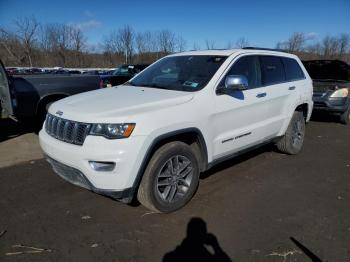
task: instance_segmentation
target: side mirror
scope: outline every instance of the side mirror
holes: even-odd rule
[[[240,91],[247,90],[248,88],[248,81],[245,75],[228,75],[225,80],[225,86],[221,87],[220,87],[217,89],[218,93],[222,93],[224,94],[230,91]]]

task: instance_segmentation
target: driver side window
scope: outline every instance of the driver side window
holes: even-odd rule
[[[227,73],[222,81],[221,80],[220,86],[224,86],[225,84],[225,78],[229,75],[242,75],[246,77],[248,81],[248,89],[252,89],[254,88],[261,87],[262,86],[261,81],[261,74],[259,60],[258,56],[252,55],[248,56],[245,56],[241,58],[240,58],[235,62]]]

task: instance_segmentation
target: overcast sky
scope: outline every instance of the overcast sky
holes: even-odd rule
[[[274,0],[226,1],[222,0],[210,1],[186,1],[178,0],[174,1],[128,0],[121,1],[115,0],[92,1],[84,0],[75,1],[60,0],[56,1],[48,0],[0,0],[0,26],[7,28],[11,27],[15,19],[24,16],[35,16],[40,23],[61,23],[73,25],[81,28],[87,37],[90,44],[95,44],[102,40],[111,30],[121,27],[126,24],[131,25],[136,31],[157,30],[168,29],[181,36],[187,41],[187,49],[191,49],[195,45],[205,48],[205,40],[215,41],[215,48],[226,48],[228,41],[234,42],[242,36],[249,40],[250,45],[265,47],[275,47],[276,42],[286,40],[294,32],[304,32],[311,41],[319,39],[328,34],[335,35],[342,33],[350,33],[350,0],[291,0],[287,1],[281,0]]]

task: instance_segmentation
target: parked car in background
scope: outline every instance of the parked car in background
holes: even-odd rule
[[[67,75],[42,74],[32,75],[15,75],[11,76],[7,74],[0,60],[0,82],[1,118],[12,117],[24,121],[28,120],[33,121],[33,125],[42,123],[45,117],[48,108],[52,103],[56,101],[74,94],[80,93],[93,90],[100,88],[100,80],[99,76]]]
[[[267,143],[276,143],[279,150],[287,154],[298,154],[302,148],[305,135],[305,124],[310,118],[313,104],[312,97],[312,81],[300,60],[295,55],[264,49],[235,49],[231,50],[217,50],[197,51],[174,54],[161,59],[134,77],[126,83],[117,87],[107,88],[69,97],[54,103],[49,109],[45,123],[39,134],[40,145],[56,173],[71,183],[125,202],[130,202],[135,194],[142,204],[152,210],[160,212],[172,212],[182,207],[192,198],[198,186],[200,173],[220,162]]]
[[[78,70],[69,70],[69,74],[81,74],[82,72]]]
[[[119,67],[114,71],[105,75],[101,75],[101,78],[103,82],[103,86],[106,87],[116,86],[125,83],[148,66],[147,64],[132,64],[127,65],[123,65]]]
[[[108,73],[110,71],[102,70],[89,70],[82,72],[83,74],[88,75],[104,75]]]
[[[13,75],[17,73],[18,71],[19,70],[15,67],[8,67],[7,66],[6,71],[8,75]]]
[[[350,120],[350,65],[342,61],[336,60],[311,60],[309,61],[303,61],[305,67],[309,74],[313,80],[314,93],[313,97],[314,103],[314,110],[319,112],[335,114],[339,116],[339,121],[344,124],[348,124]]]

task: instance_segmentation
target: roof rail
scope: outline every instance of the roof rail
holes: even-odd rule
[[[253,47],[242,47],[242,49],[251,50],[260,50],[275,51],[288,53],[288,51],[281,49],[273,49],[269,48]]]

